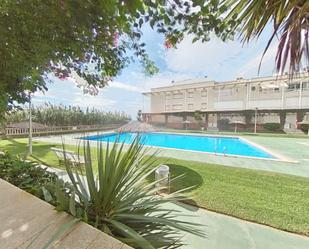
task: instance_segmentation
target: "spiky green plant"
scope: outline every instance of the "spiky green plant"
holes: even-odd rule
[[[58,210],[63,210],[68,212],[74,216],[81,219],[99,229],[136,248],[177,248],[183,244],[181,237],[183,236],[182,232],[189,232],[203,237],[203,233],[198,224],[188,222],[180,221],[181,213],[173,210],[166,209],[165,204],[186,199],[186,197],[181,193],[187,189],[170,194],[160,196],[155,194],[165,189],[157,186],[158,181],[151,182],[147,179],[155,172],[157,163],[154,155],[148,156],[145,148],[140,142],[138,136],[131,145],[125,149],[126,146],[117,142],[108,145],[104,151],[101,143],[98,143],[97,154],[97,165],[93,164],[89,142],[84,147],[85,166],[74,166],[70,163],[65,163],[67,172],[72,183],[71,188],[63,188],[61,184],[57,185],[56,191],[55,195],[58,203]],[[97,176],[95,173],[95,166],[97,169]]]

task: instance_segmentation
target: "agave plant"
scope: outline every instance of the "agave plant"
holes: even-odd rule
[[[140,142],[138,136],[131,145],[125,149],[126,145],[116,142],[112,144],[108,143],[106,149],[103,149],[102,143],[98,143],[97,154],[97,161],[96,165],[93,164],[89,142],[84,147],[84,152],[85,166],[73,166],[69,163],[65,163],[67,172],[72,183],[70,187],[65,187],[60,183],[57,184],[55,194],[58,205],[58,210],[63,210],[103,231],[108,234],[113,236],[127,244],[136,248],[177,248],[183,244],[181,238],[184,232],[192,233],[203,237],[203,233],[200,229],[200,225],[193,223],[179,220],[181,213],[177,211],[166,209],[165,204],[186,199],[186,197],[181,193],[187,189],[164,195],[156,195],[166,187],[157,187],[159,181],[149,181],[149,177],[154,173],[157,164],[155,154],[151,156],[147,155],[147,150]],[[95,167],[97,171],[96,175]]]

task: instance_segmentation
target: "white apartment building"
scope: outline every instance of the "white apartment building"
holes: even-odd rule
[[[210,81],[206,79],[190,80],[179,82],[175,82],[168,86],[164,87],[152,88],[150,92],[142,93],[146,96],[150,97],[150,112],[143,114],[144,120],[149,123],[168,126],[176,128],[181,128],[185,120],[194,123],[194,113],[198,111],[203,114],[205,128],[212,127],[217,127],[218,120],[223,119],[227,119],[231,122],[242,122],[247,125],[253,124],[252,116],[258,115],[258,123],[280,123],[287,128],[297,128],[297,123],[309,118],[309,72],[305,72],[291,77],[290,75],[263,77],[248,79],[239,78],[234,80],[223,82]]]

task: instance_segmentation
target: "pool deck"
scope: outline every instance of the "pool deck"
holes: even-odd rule
[[[282,231],[266,226],[242,220],[202,209],[198,209],[184,204],[179,205],[173,204],[168,204],[166,208],[172,208],[180,211],[185,215],[191,215],[191,217],[182,218],[181,220],[199,223],[206,225],[203,229],[207,237],[203,238],[191,234],[187,234],[183,237],[187,244],[181,248],[183,249],[200,249],[204,248],[215,249],[280,249],[278,248],[287,249],[309,249],[309,237],[302,236]]]
[[[268,151],[274,154],[282,156],[287,159],[286,161],[282,160],[272,160],[253,158],[248,158],[232,156],[228,156],[181,150],[181,154],[177,149],[154,149],[151,151],[159,150],[160,152],[159,156],[175,158],[185,160],[189,160],[208,163],[219,164],[227,166],[244,168],[258,170],[263,170],[280,173],[288,174],[305,177],[309,177],[309,138],[295,138],[255,136],[243,135],[241,137],[248,141],[261,146]],[[33,139],[40,141],[51,143],[62,143],[62,137],[66,144],[76,145],[78,142],[77,138],[86,135],[95,135],[99,133],[89,133],[85,134],[73,134],[61,136],[38,137]],[[91,141],[91,146],[95,147],[98,143],[95,141]],[[195,133],[194,135],[199,135]]]

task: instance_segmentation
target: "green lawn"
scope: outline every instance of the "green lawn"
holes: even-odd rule
[[[192,196],[192,200],[195,204],[208,209],[264,224],[270,225],[280,229],[307,235],[309,235],[309,178],[299,177],[269,172],[228,167],[220,165],[210,164],[166,158],[158,158],[158,161],[169,165],[173,176],[181,174],[185,174],[184,178],[180,179],[173,183],[173,188],[178,189],[193,185],[196,186],[189,192]],[[45,164],[58,167],[57,157],[50,151],[50,147],[57,146],[44,143],[34,142],[33,150],[34,154],[33,158]],[[25,155],[27,139],[17,139],[13,140],[0,140],[0,150],[8,150],[15,154],[21,154]],[[74,145],[65,147],[70,150],[75,150]],[[96,152],[93,148],[91,152],[95,155]]]

